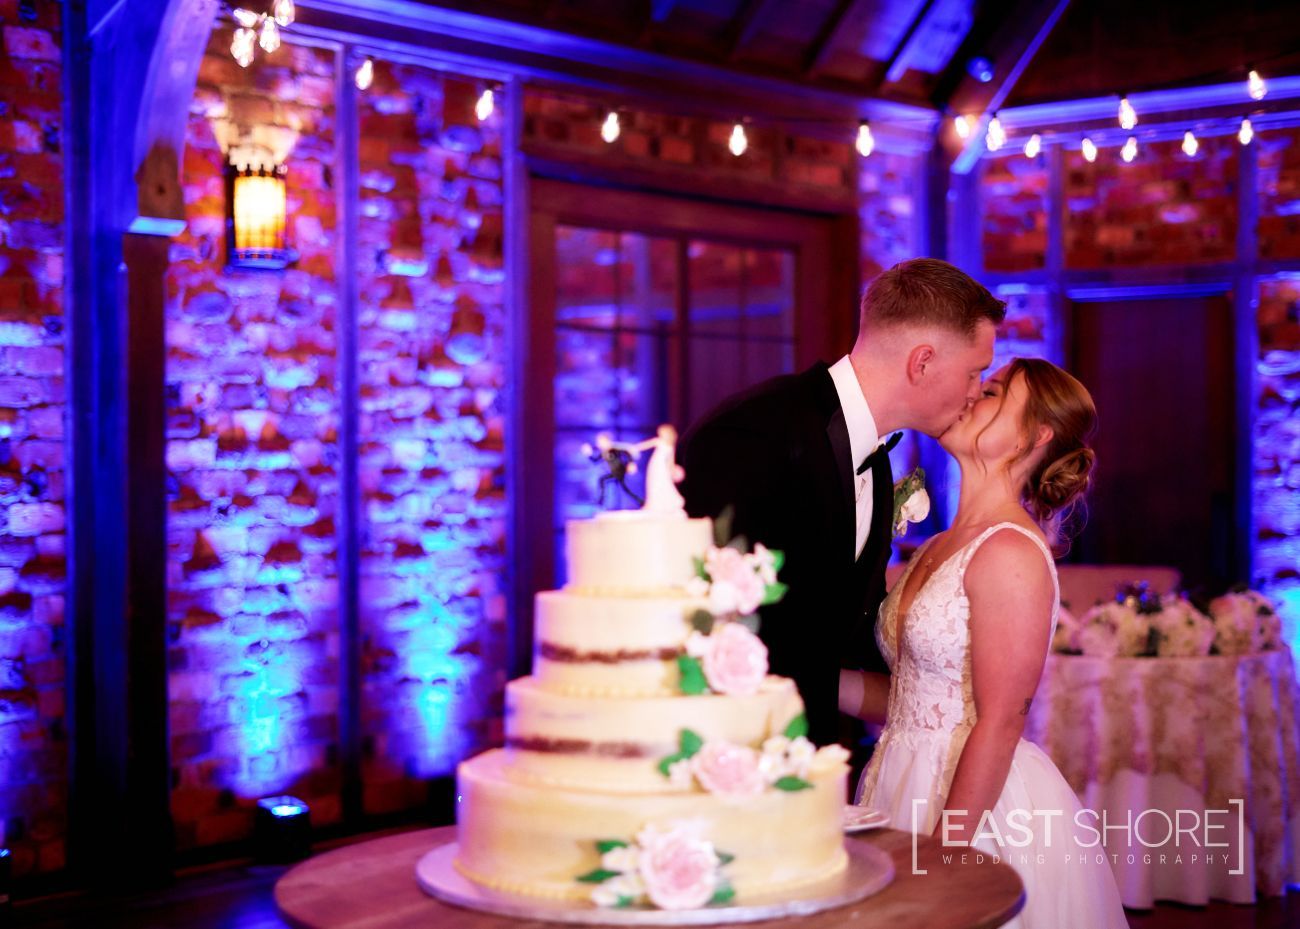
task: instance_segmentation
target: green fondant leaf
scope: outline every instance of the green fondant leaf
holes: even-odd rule
[[[778,602],[784,597],[788,590],[788,586],[780,582],[766,586],[761,605],[769,605]]]
[[[688,758],[696,754],[703,747],[703,739],[699,734],[689,729],[681,729],[679,736],[679,744],[680,752],[683,757]]]
[[[670,770],[671,766],[679,761],[683,760],[683,756],[679,753],[666,756],[659,761],[657,767],[661,774],[666,778],[671,777]]]
[[[722,852],[715,849],[715,853],[719,860],[720,865],[724,866],[735,860],[735,856],[728,853]]]
[[[602,868],[598,868],[576,878],[577,881],[587,883],[601,883],[614,877],[622,873]]]
[[[692,558],[695,568],[695,572],[697,576],[705,580],[709,579],[708,575],[705,569],[705,563],[703,557],[696,556]]]
[[[701,609],[694,612],[691,616],[689,620],[694,629],[704,635],[710,635],[715,621],[714,615],[707,610]]]
[[[628,847],[628,843],[621,840],[601,840],[596,842],[597,851],[602,855],[614,849]]]
[[[801,713],[790,721],[783,734],[787,739],[794,739],[802,736],[806,736],[808,731],[808,724],[806,714]]]
[[[677,658],[680,675],[680,681],[679,686],[682,693],[690,695],[704,694],[708,689],[707,681],[699,660],[692,656],[682,655]]]
[[[735,896],[735,890],[729,885],[724,885],[717,888],[714,894],[710,900],[708,905],[720,905],[730,902]]]
[[[618,898],[615,908],[627,908],[632,906],[635,902],[633,897],[627,895],[623,895]]]
[[[776,550],[770,550],[770,553],[773,557],[773,567],[776,572],[778,572],[783,568],[785,561],[785,555],[784,551]]]
[[[810,789],[814,786],[810,782],[794,776],[786,776],[777,780],[773,786],[777,789],[785,791],[797,791],[806,789]]]

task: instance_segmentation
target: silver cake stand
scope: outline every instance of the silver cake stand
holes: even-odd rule
[[[496,892],[468,881],[453,865],[459,846],[453,841],[437,847],[422,856],[416,867],[417,882],[426,893],[452,905],[500,915],[569,924],[690,926],[750,922],[810,914],[856,902],[885,888],[895,877],[891,856],[865,842],[847,841],[848,867],[834,877],[779,895],[751,897],[744,905],[716,906],[693,910],[664,910],[645,908],[603,908],[587,902],[557,901]]]

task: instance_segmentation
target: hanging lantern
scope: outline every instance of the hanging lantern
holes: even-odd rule
[[[285,166],[237,166],[232,164],[227,167],[227,224],[228,264],[232,267],[267,269],[284,269],[296,256],[286,243],[286,225],[287,203]]]

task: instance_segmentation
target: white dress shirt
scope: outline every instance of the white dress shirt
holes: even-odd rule
[[[860,556],[868,536],[873,510],[873,476],[870,470],[856,476],[857,467],[881,444],[875,421],[847,354],[829,368],[829,372],[833,380],[845,418],[850,444],[855,484],[856,508],[856,541],[854,557]]]

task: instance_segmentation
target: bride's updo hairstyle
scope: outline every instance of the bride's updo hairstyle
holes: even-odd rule
[[[1021,502],[1055,545],[1064,546],[1086,521],[1085,496],[1091,485],[1096,456],[1090,444],[1097,429],[1097,414],[1091,395],[1080,381],[1052,363],[1037,358],[1016,358],[1009,364],[1007,385],[1018,375],[1024,375],[1027,396],[1020,428],[1026,437],[1035,435],[1039,426],[1048,426],[1053,434],[1042,457],[1029,475],[1021,491]],[[1028,442],[1018,461],[1032,454],[1032,442]]]

